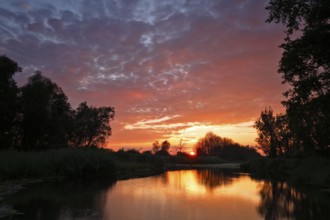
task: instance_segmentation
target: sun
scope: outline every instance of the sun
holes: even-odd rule
[[[193,151],[192,151],[188,153],[190,154],[188,155],[192,156],[196,156],[196,153]]]

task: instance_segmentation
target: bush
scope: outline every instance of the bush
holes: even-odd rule
[[[82,178],[87,176],[104,175],[110,175],[116,170],[112,152],[100,149],[94,149],[88,148],[84,149],[80,148],[81,149],[62,149],[37,152],[26,152],[10,151],[0,152],[0,179],[11,179],[34,178],[59,177],[67,177]]]

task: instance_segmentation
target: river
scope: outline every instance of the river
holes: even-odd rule
[[[252,178],[247,174],[237,173],[227,170],[205,169],[207,170],[192,170],[170,171],[160,175],[143,178],[115,181],[116,180],[89,181],[85,183],[68,181],[35,184],[15,194],[6,197],[0,202],[3,207],[16,210],[16,214],[2,218],[4,219],[45,220],[92,219],[117,220],[183,220],[254,219],[330,219],[330,194],[311,187],[300,187],[291,185],[283,181],[268,180]]]

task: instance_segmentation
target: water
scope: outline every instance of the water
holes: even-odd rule
[[[32,220],[45,219],[49,220],[86,219],[127,220],[174,220],[178,219],[183,220],[254,219],[330,219],[330,194],[316,189],[293,186],[285,182],[277,181],[256,180],[245,174],[241,174],[220,170],[187,170],[185,171],[170,171],[158,176],[120,181],[111,180],[85,183],[69,182],[52,183],[33,185],[22,191],[4,199],[2,205],[16,210],[20,213],[9,216],[3,219],[17,219]]]

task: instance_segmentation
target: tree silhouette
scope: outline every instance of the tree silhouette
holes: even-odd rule
[[[260,146],[265,155],[272,157],[279,155],[283,155],[285,151],[289,148],[289,133],[288,129],[286,125],[286,119],[284,115],[279,115],[273,116],[273,111],[270,106],[269,108],[262,111],[260,116],[256,122],[255,121],[254,127],[257,129],[258,137],[256,140]]]
[[[168,152],[170,148],[171,144],[170,146],[170,142],[169,142],[166,140],[162,142],[161,147],[161,151],[167,151]]]
[[[285,23],[287,29],[285,41],[281,46],[284,50],[280,63],[278,72],[282,74],[283,82],[288,84],[292,87],[287,91],[284,94],[287,99],[283,103],[287,110],[288,124],[295,139],[295,148],[299,149],[303,148],[305,152],[316,151],[329,153],[330,137],[328,134],[330,125],[330,96],[329,92],[330,88],[330,25],[329,21],[330,17],[330,2],[327,0],[308,0],[304,1],[298,0],[290,0],[286,1],[278,0],[271,0],[266,9],[270,12],[267,22]]]
[[[208,132],[205,136],[204,138],[199,139],[199,140],[196,144],[195,148],[198,155],[211,155],[216,156],[219,149],[219,148],[223,147],[223,143],[222,138],[218,136],[211,132]]]
[[[169,142],[166,140],[161,143],[161,147],[160,151],[157,152],[158,155],[169,155],[169,151],[171,144],[170,146],[170,142]]]
[[[160,147],[159,141],[155,141],[152,145],[152,152],[155,154],[159,151]]]
[[[66,147],[69,146],[83,146],[100,145],[104,144],[111,133],[110,121],[114,118],[115,112],[113,107],[96,107],[88,106],[86,102],[81,103],[76,110],[72,110],[67,97],[59,86],[48,78],[43,76],[39,70],[32,76],[28,78],[28,82],[22,87],[18,89],[12,75],[22,70],[17,63],[5,56],[0,56],[0,138],[1,146],[0,150],[10,149],[27,150],[42,150]]]
[[[248,146],[242,146],[232,140],[228,138],[223,138],[218,136],[211,132],[208,132],[204,138],[199,139],[195,146],[196,154],[199,156],[216,156],[224,159],[231,160],[247,160],[261,156],[256,152],[256,149]]]
[[[41,72],[35,72],[37,73],[28,79],[28,83],[21,88],[21,95],[20,99],[22,116],[20,132],[21,140],[21,144],[20,148],[26,150],[38,150],[52,148],[58,148],[66,146],[70,137],[70,133],[72,118],[72,114],[71,107],[66,96],[60,87],[49,79],[41,75]]]
[[[160,144],[159,145],[159,141],[155,141],[152,145],[152,152],[157,155],[162,155],[164,156],[169,155],[169,151],[171,144],[166,140],[164,141]]]
[[[95,146],[104,144],[106,141],[108,136],[110,136],[112,131],[109,122],[114,118],[115,112],[114,107],[103,107],[95,108],[97,107],[88,106],[86,102],[82,102],[78,107],[74,114],[74,130],[73,134],[72,143],[75,146],[88,146],[95,145]]]
[[[13,140],[15,135],[13,130],[15,118],[17,114],[18,104],[17,95],[18,97],[18,89],[15,82],[13,78],[14,74],[21,71],[21,69],[16,62],[3,55],[4,56],[0,56],[0,144],[0,149],[9,149],[13,144]]]

